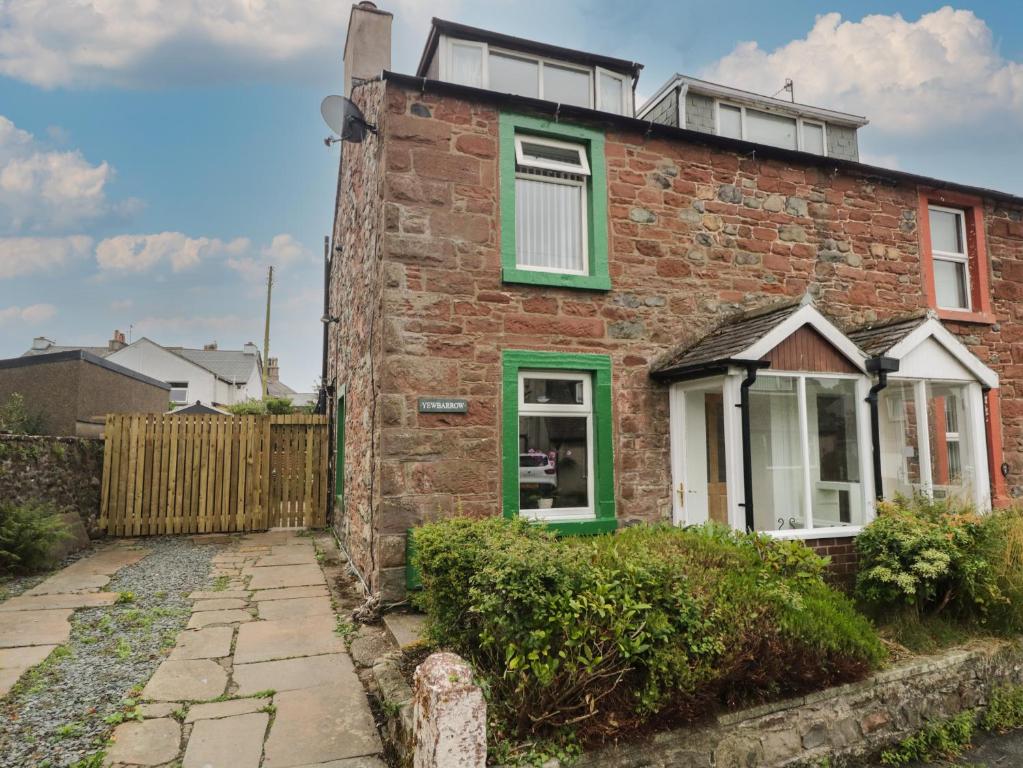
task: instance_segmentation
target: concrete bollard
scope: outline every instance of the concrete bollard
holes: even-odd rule
[[[486,741],[486,705],[481,689],[474,683],[472,670],[464,660],[452,653],[436,653],[428,657],[416,670],[414,678],[413,711],[414,743],[413,768],[485,768],[487,750]]]

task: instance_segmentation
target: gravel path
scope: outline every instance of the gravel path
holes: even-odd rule
[[[191,603],[185,596],[205,583],[213,555],[221,548],[215,545],[196,545],[187,537],[153,537],[138,542],[151,552],[141,561],[118,572],[105,590],[133,594],[130,600],[108,607],[78,610],[73,614],[71,639],[66,648],[58,648],[45,663],[27,673],[0,706],[0,768],[66,768],[102,749],[114,723],[109,719],[134,708],[134,698],[173,645],[177,633],[189,620]]]

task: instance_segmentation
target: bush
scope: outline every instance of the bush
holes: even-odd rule
[[[495,518],[478,521],[455,519],[415,530],[415,559],[425,587],[420,599],[433,641],[461,653],[476,666],[489,696],[497,738],[549,737],[573,727],[585,741],[609,737],[651,721],[683,720],[705,713],[709,706],[734,704],[801,692],[860,678],[879,663],[885,653],[869,622],[855,612],[849,600],[826,585],[821,577],[825,562],[802,545],[708,526],[684,530],[663,526],[634,526],[613,535],[562,538],[523,522]]]
[[[29,573],[49,566],[49,553],[52,546],[68,534],[55,509],[50,503],[30,502],[19,504],[9,501],[0,501],[0,572],[11,573]]]
[[[45,425],[43,416],[40,412],[30,410],[26,404],[22,394],[15,392],[0,406],[0,431],[14,434],[37,435],[42,434]]]
[[[236,416],[255,415],[288,415],[297,411],[292,405],[291,398],[280,398],[252,399],[225,407],[229,412]]]
[[[1023,629],[1023,513],[1019,510],[1007,510],[979,516],[970,507],[947,501],[933,501],[919,495],[911,500],[901,497],[879,504],[878,517],[855,539],[860,564],[856,587],[857,596],[877,614],[893,614],[909,608],[922,618],[946,615],[958,621],[976,622],[1007,630]]]

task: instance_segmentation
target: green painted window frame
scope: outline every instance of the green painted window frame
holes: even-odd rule
[[[592,374],[594,478],[594,519],[546,523],[548,527],[560,533],[581,535],[611,532],[617,528],[614,487],[612,394],[611,390],[612,370],[610,355],[520,350],[505,350],[502,354],[502,503],[504,516],[512,520],[519,516],[519,402],[518,381],[521,370],[562,370]]]
[[[501,112],[499,121],[500,143],[499,163],[500,187],[502,281],[507,282],[604,291],[612,289],[608,267],[608,227],[606,171],[604,145],[605,137],[601,131],[576,125],[571,125],[511,112]],[[515,193],[516,166],[515,135],[535,135],[585,144],[591,171],[587,185],[587,212],[589,275],[574,275],[519,269],[516,263]]]

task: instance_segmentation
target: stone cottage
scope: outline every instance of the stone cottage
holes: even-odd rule
[[[851,539],[874,516],[877,499],[900,492],[964,498],[982,509],[1004,501],[1021,486],[1023,425],[1020,298],[1023,294],[1023,198],[858,163],[859,117],[675,76],[644,107],[633,103],[641,65],[435,20],[415,75],[390,72],[390,14],[362,2],[354,7],[345,50],[346,90],[378,132],[342,146],[329,281],[328,383],[336,429],[334,525],[368,587],[392,599],[404,593],[407,530],[426,521],[454,514],[524,516],[549,523],[566,534],[606,531],[638,521],[717,522],[806,540],[847,572],[854,566]]]

